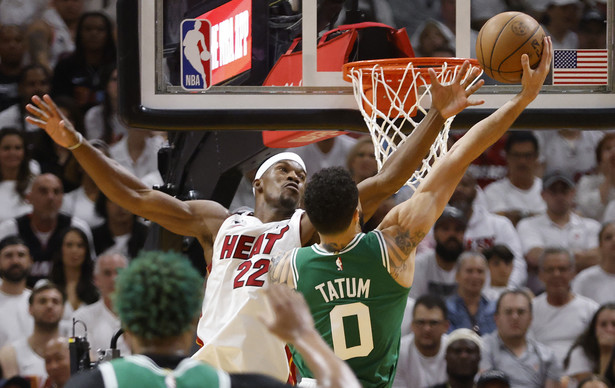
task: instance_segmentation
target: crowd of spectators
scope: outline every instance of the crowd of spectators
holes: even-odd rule
[[[474,379],[481,383],[498,382],[512,387],[579,386],[599,375],[605,384],[614,384],[615,334],[615,134],[605,131],[583,131],[568,129],[513,132],[482,156],[458,185],[449,205],[422,244],[416,257],[415,278],[408,302],[395,387],[444,386]],[[124,268],[143,246],[149,229],[144,221],[107,199],[67,150],[54,144],[43,131],[25,122],[25,106],[34,95],[51,94],[63,112],[96,147],[152,186],[163,182],[157,167],[157,153],[166,135],[125,126],[119,119],[113,0],[0,0],[0,307],[0,330],[0,365],[4,379],[26,376],[41,385],[61,387],[67,379],[68,345],[73,316],[86,323],[93,352],[106,347],[120,325],[111,299],[118,268]],[[472,0],[472,28],[475,33],[490,16],[506,10],[521,10],[536,17],[561,48],[600,48],[606,46],[605,1],[557,0]],[[404,19],[403,13],[390,12],[399,0],[363,2],[379,5],[373,12],[399,27],[407,27],[418,56],[454,56],[454,0],[417,0],[415,11],[425,17]],[[345,166],[357,183],[378,172],[370,138],[345,135],[293,150],[304,158],[310,175],[322,167]],[[382,205],[364,231],[374,229],[391,208],[413,193],[406,187]],[[250,179],[246,177],[231,207],[252,206]],[[120,340],[122,355],[131,352]],[[478,378],[478,370],[488,371]]]

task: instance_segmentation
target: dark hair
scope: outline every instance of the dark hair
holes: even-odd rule
[[[532,301],[529,295],[528,296],[528,292],[522,289],[507,289],[501,293],[498,299],[497,298],[495,314],[498,314],[500,310],[501,303],[504,297],[508,295],[521,295],[525,297],[527,299],[529,308],[529,313],[532,314]]]
[[[148,341],[152,341],[179,336],[188,330],[194,320],[199,314],[202,302],[203,278],[193,267],[187,257],[175,252],[143,251],[128,266],[119,273],[116,284],[116,291],[114,297],[114,306],[122,322],[122,326],[142,339]]]
[[[483,251],[483,254],[488,261],[496,257],[501,259],[508,264],[513,262],[514,258],[513,254],[507,246],[502,244],[497,244],[493,246],[488,248]]]
[[[564,360],[564,367],[567,368],[569,364],[572,351],[577,347],[581,347],[585,356],[591,361],[594,366],[594,370],[591,372],[600,373],[600,348],[596,334],[596,328],[598,317],[603,310],[615,310],[615,302],[609,302],[600,306],[593,316],[589,324],[583,332],[579,335],[570,348]]]
[[[23,132],[13,127],[5,127],[0,130],[0,144],[5,136],[12,135],[17,136],[21,139],[23,148],[24,156],[19,166],[15,188],[18,195],[23,199],[26,195],[26,191],[30,183],[32,176],[29,165],[30,161],[30,157],[28,147]],[[4,180],[0,168],[0,181]]]
[[[95,302],[99,299],[99,294],[97,289],[93,283],[93,276],[94,264],[91,258],[90,246],[86,235],[81,229],[74,227],[68,227],[61,232],[60,239],[61,243],[57,251],[53,252],[52,267],[49,279],[66,291],[66,284],[65,269],[63,261],[62,247],[65,239],[69,232],[74,232],[78,234],[84,243],[85,249],[85,255],[76,289],[77,297],[86,304],[91,304]]]
[[[33,288],[28,300],[29,305],[32,305],[36,296],[38,294],[47,290],[54,289],[58,291],[61,295],[63,305],[66,301],[66,294],[62,288],[50,281],[46,279],[42,279],[37,282]]]
[[[8,236],[7,236],[1,240],[0,241],[0,251],[4,249],[4,248],[8,246],[19,245],[27,246],[25,242],[20,236],[16,235],[10,235]]]
[[[596,162],[600,165],[603,148],[608,141],[615,139],[615,133],[606,133],[598,143],[595,149],[596,157]]]
[[[508,153],[514,144],[520,143],[531,142],[533,145],[536,152],[538,152],[539,148],[538,141],[535,135],[530,131],[511,131],[506,141],[505,146],[505,151]]]
[[[312,176],[306,188],[304,197],[305,209],[312,223],[318,232],[326,234],[340,232],[347,228],[350,224],[358,203],[358,191],[357,187],[348,171],[341,167],[333,167],[323,169]]]
[[[115,63],[117,55],[116,46],[113,34],[113,26],[108,16],[101,12],[84,12],[81,16],[78,22],[76,31],[75,42],[75,49],[74,54],[77,59],[81,61],[85,61],[85,56],[82,38],[82,33],[83,25],[86,19],[93,17],[101,18],[104,22],[107,36],[105,44],[103,48],[103,54],[102,63]]]
[[[420,304],[428,309],[432,309],[437,308],[441,310],[445,320],[448,320],[448,310],[445,302],[443,298],[438,295],[434,294],[424,294],[417,298],[413,307],[412,315],[414,316],[417,308]]]
[[[18,76],[18,80],[17,80],[19,85],[22,85],[25,80],[27,75],[29,71],[38,69],[42,70],[46,77],[49,82],[51,81],[51,74],[48,68],[47,67],[37,63],[33,63],[22,68]]]

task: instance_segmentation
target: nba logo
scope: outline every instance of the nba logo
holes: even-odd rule
[[[183,89],[191,91],[199,91],[208,89],[211,85],[211,67],[210,63],[211,55],[209,46],[211,25],[209,21],[204,19],[187,19],[182,21],[181,28],[181,85]]]

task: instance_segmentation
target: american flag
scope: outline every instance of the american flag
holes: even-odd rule
[[[553,85],[603,85],[608,83],[608,57],[606,49],[594,50],[574,50],[570,49],[562,50],[554,50],[553,69]]]

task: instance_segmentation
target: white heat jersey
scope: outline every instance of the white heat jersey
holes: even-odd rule
[[[211,273],[208,277],[201,317],[198,325],[197,334],[204,346],[192,356],[230,373],[239,372],[247,373],[254,372],[268,374],[286,383],[289,375],[289,369],[285,349],[285,343],[270,333],[257,317],[272,314],[266,303],[262,288],[267,283],[268,271],[271,257],[281,255],[292,249],[301,246],[300,229],[300,221],[304,210],[296,210],[290,219],[277,222],[263,223],[257,218],[246,212],[232,215],[224,221],[214,242]]]

